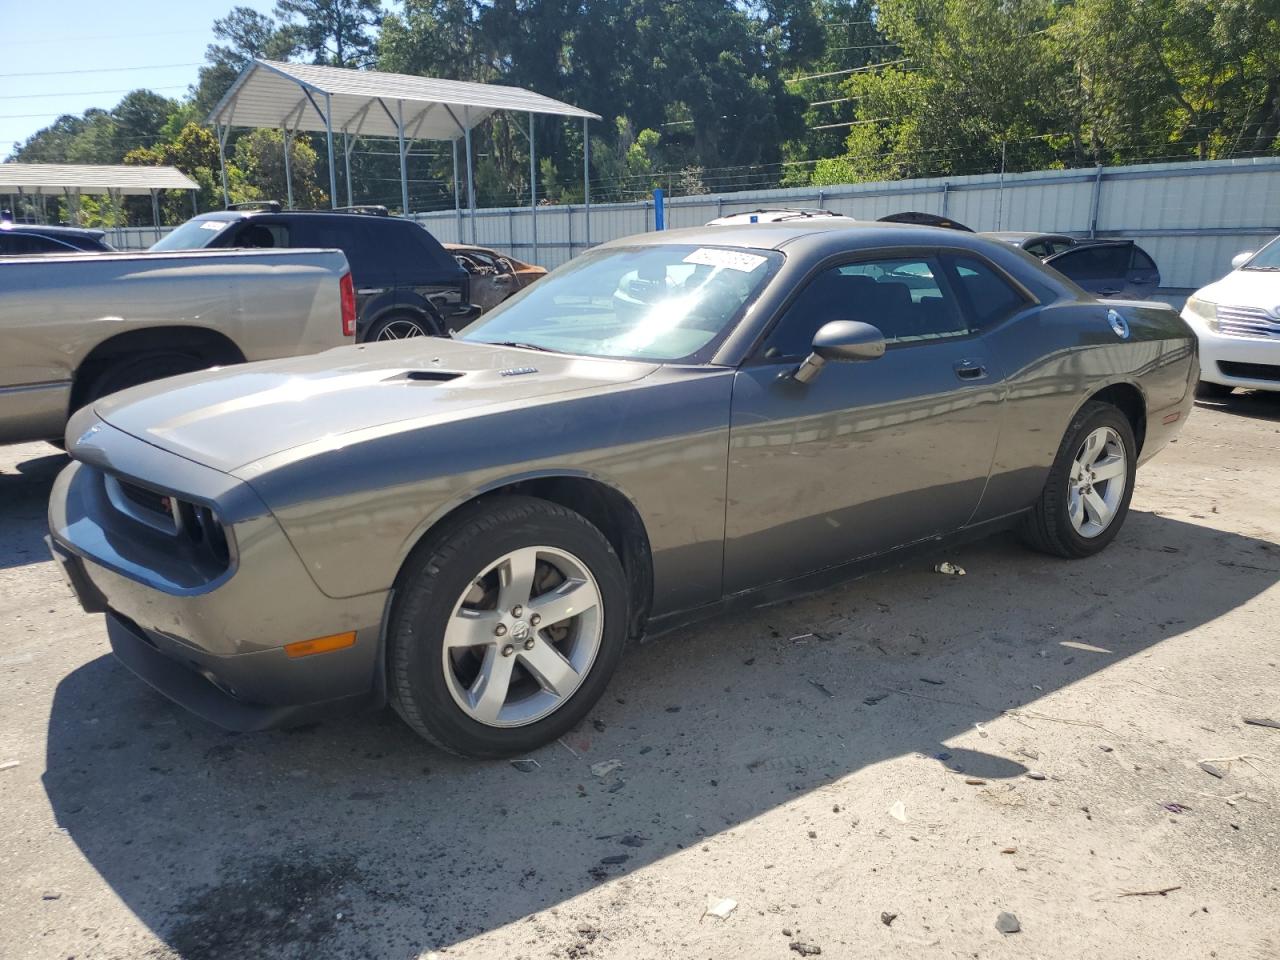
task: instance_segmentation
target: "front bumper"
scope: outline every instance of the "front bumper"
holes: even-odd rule
[[[1196,332],[1199,344],[1201,370],[1200,377],[1202,381],[1241,388],[1280,391],[1280,338],[1223,336],[1211,330],[1196,316],[1184,311],[1183,316]]]
[[[49,546],[69,585],[87,611],[106,613],[109,638],[119,659],[143,680],[190,711],[231,730],[253,730],[353,707],[380,704],[383,698],[380,642],[386,592],[336,600],[319,590],[273,517],[264,508],[260,516],[242,518],[234,527],[238,550],[227,573],[203,585],[184,580],[165,564],[165,553],[154,531],[133,529],[129,517],[112,512],[109,499],[101,495],[103,468],[75,461],[60,474],[51,493]],[[346,649],[304,657],[289,657],[284,648],[287,643],[353,631],[357,642]],[[174,456],[184,476],[182,495],[200,495],[201,480],[224,485],[230,478]],[[117,463],[129,463],[133,438],[105,426],[97,435]],[[157,484],[164,471],[151,471],[146,479]],[[207,478],[193,476],[193,469],[210,474]]]

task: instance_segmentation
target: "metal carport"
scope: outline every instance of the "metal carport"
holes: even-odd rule
[[[334,133],[342,132],[348,205],[353,205],[350,169],[352,140],[362,135],[394,137],[398,140],[403,214],[409,215],[407,144],[414,139],[445,140],[452,142],[455,209],[460,214],[458,175],[458,139],[464,140],[472,242],[475,238],[475,196],[471,130],[496,110],[528,113],[529,119],[531,197],[535,258],[536,248],[537,163],[534,142],[534,117],[539,114],[583,119],[584,202],[589,214],[589,121],[601,117],[581,108],[515,87],[258,59],[247,65],[209,116],[218,134],[224,198],[228,202],[224,149],[232,126],[284,130],[288,203],[292,206],[292,183],[288,163],[288,141],[297,131],[324,132],[327,143],[331,206],[338,207]]]
[[[175,167],[168,166],[92,165],[0,163],[0,194],[11,194],[23,197],[63,196],[67,201],[69,218],[78,223],[80,195],[107,195],[118,207],[123,196],[151,195],[155,226],[160,227],[158,195],[159,190],[190,190],[194,201],[199,185]]]

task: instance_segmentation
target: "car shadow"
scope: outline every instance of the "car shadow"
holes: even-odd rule
[[[1261,420],[1280,421],[1280,391],[1248,390],[1238,390],[1224,399],[1197,399],[1196,404],[1205,408],[1232,415]]]
[[[117,896],[180,958],[405,955],[447,947],[555,907],[604,882],[621,878],[620,896],[641,895],[629,875],[872,764],[907,755],[1014,792],[1027,768],[1019,755],[991,739],[967,739],[968,750],[947,741],[1233,610],[1280,580],[1280,547],[1272,543],[1135,511],[1120,538],[1100,557],[1070,563],[1029,553],[1006,536],[945,553],[969,571],[965,578],[934,573],[934,557],[809,597],[674,633],[630,649],[603,700],[577,731],[520,763],[463,761],[429,749],[389,711],[252,736],[221,733],[161,699],[105,655],[67,675],[56,689],[49,726],[45,788],[58,822]],[[882,818],[897,796],[859,796],[861,815]],[[1204,563],[1231,567],[1221,589],[1202,589]],[[622,766],[595,777],[590,765],[612,759]]]
[[[0,569],[13,568],[48,560],[50,556],[42,538],[47,530],[47,507],[49,494],[54,478],[69,461],[66,455],[49,447],[30,445],[33,452],[51,451],[46,455],[40,455],[17,463],[15,472],[0,471],[0,504],[5,505],[0,521]]]

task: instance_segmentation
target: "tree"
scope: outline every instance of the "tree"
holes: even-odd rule
[[[378,28],[383,18],[379,0],[278,0],[275,9],[276,16],[296,31],[299,47],[312,55],[314,63],[342,67],[361,67],[371,65],[377,38],[369,32]]]
[[[244,181],[233,186],[231,191],[233,202],[267,199],[284,200],[288,194],[284,156],[284,134],[278,130],[258,129],[244,135],[237,141],[234,153],[234,164]],[[320,188],[317,172],[319,166],[317,153],[304,139],[292,138],[289,155],[293,186],[294,207],[315,208],[322,205],[326,195]]]
[[[193,100],[201,119],[208,116],[245,66],[255,58],[287,60],[296,53],[299,41],[296,28],[285,26],[249,7],[234,7],[227,16],[214,20],[213,33],[222,42],[209,45],[206,50],[207,65],[200,68]]]

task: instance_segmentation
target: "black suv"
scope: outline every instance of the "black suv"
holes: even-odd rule
[[[390,216],[383,207],[356,207],[319,211],[284,210],[275,202],[233,205],[229,210],[199,214],[150,247],[154,251],[225,248],[337,248],[346,253],[357,294],[357,341],[389,340],[424,335],[446,336],[474,320],[481,311],[470,303],[470,275],[425,228],[412,220]]]
[[[113,249],[105,240],[104,231],[69,227],[2,222],[0,226],[0,256],[18,256],[62,253],[107,252]]]

